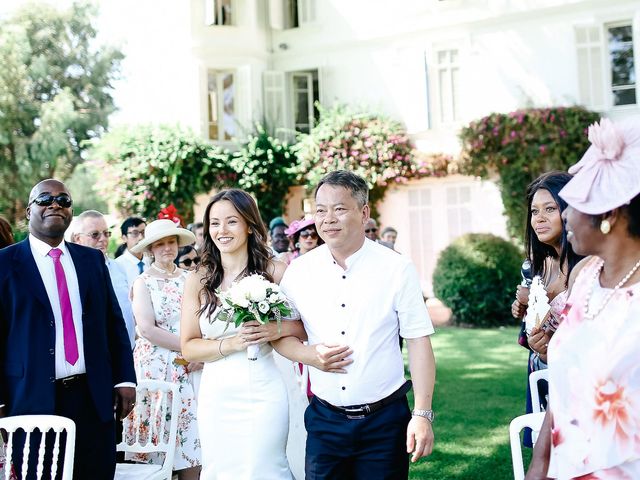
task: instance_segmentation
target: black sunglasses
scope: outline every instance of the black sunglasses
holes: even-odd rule
[[[71,198],[66,194],[61,194],[56,196],[49,194],[41,194],[33,200],[29,205],[34,203],[39,206],[47,207],[53,205],[54,201],[62,208],[67,208],[71,207],[73,203]]]
[[[372,232],[374,233],[378,231],[378,229],[376,228],[368,228],[370,229],[365,229],[365,232],[368,233],[372,233]]]
[[[305,230],[300,233],[300,237],[302,238],[306,238],[309,237],[312,239],[318,238],[317,237],[317,233],[314,231]]]
[[[190,258],[185,259],[179,262],[183,264],[187,267],[190,267],[193,262],[194,265],[198,265],[200,263],[201,259],[200,257],[196,257],[192,259]]]

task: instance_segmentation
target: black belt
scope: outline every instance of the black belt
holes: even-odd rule
[[[342,407],[333,405],[323,400],[317,396],[315,396],[319,403],[336,412],[345,415],[350,419],[360,419],[372,414],[390,404],[405,396],[412,387],[412,382],[408,379],[400,388],[388,396],[378,401],[372,403]]]
[[[56,381],[56,385],[65,388],[70,388],[80,383],[86,382],[86,374],[79,374],[57,379]]]

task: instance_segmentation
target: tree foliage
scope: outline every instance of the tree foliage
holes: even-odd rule
[[[161,209],[173,203],[179,213],[186,218],[191,218],[195,196],[215,188],[236,185],[236,173],[229,167],[226,154],[188,130],[178,127],[163,125],[158,126],[143,125],[134,127],[122,127],[114,129],[95,142],[89,154],[92,164],[100,173],[99,189],[112,205],[126,215],[138,215],[155,219]]]
[[[342,104],[327,109],[318,104],[320,120],[310,133],[299,135],[299,143],[294,147],[300,163],[301,175],[308,188],[313,188],[325,174],[333,170],[342,169],[353,171],[367,180],[370,188],[370,203],[374,217],[376,212],[376,205],[383,197],[388,187],[395,184],[402,184],[412,179],[434,176],[442,176],[447,174],[452,164],[450,157],[443,155],[416,154],[413,145],[401,124],[383,116],[369,113],[356,113]]]
[[[282,215],[289,187],[296,183],[297,173],[297,159],[288,144],[269,135],[263,126],[257,124],[255,133],[251,134],[238,151],[229,153],[229,165],[237,174],[237,186],[251,193],[257,200],[262,218],[267,225],[272,218]]]
[[[527,209],[524,196],[527,185],[541,174],[551,170],[566,170],[579,159],[589,146],[586,131],[588,126],[600,118],[597,113],[588,111],[580,107],[558,108],[528,109],[505,114],[494,113],[471,123],[461,130],[460,137],[462,144],[461,163],[460,168],[463,173],[488,178],[497,176],[503,202],[508,220],[508,228],[512,236],[522,239],[524,234],[524,225]]]
[[[96,30],[93,25],[96,13],[95,7],[87,3],[74,3],[68,10],[58,10],[50,5],[33,3],[19,10],[0,24],[0,56],[2,63],[0,70],[0,209],[14,219],[31,186],[42,178],[53,177],[66,178],[81,161],[84,141],[100,134],[107,124],[107,117],[114,109],[111,93],[112,82],[118,74],[122,53],[109,46],[96,44]]]

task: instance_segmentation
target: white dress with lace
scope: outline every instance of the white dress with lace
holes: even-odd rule
[[[288,396],[293,396],[293,410],[295,418],[291,422],[298,438],[289,440],[292,459],[291,465],[296,469],[296,478],[303,479],[305,435],[303,425],[304,395],[299,388],[289,386],[289,393],[287,384],[295,383],[293,368],[288,368],[290,379],[285,383],[281,371],[276,365],[272,348],[269,343],[261,346],[257,360],[248,361],[246,351],[236,352],[216,361],[205,363],[198,395],[198,419],[202,450],[202,479],[214,480],[293,479],[286,452],[290,421]],[[200,318],[200,327],[203,338],[210,339],[226,338],[236,334],[239,330],[231,323],[225,331],[226,323],[219,321],[210,322],[207,314]]]

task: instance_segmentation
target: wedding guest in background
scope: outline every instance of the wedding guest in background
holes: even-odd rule
[[[368,218],[366,222],[364,231],[365,233],[365,237],[375,242],[379,241],[378,240],[378,228],[377,221],[372,218]]]
[[[203,232],[204,228],[202,222],[197,222],[192,224],[187,228],[195,235],[196,241],[194,246],[197,251],[201,251],[202,246],[203,242]]]
[[[4,217],[0,216],[0,249],[10,245],[14,243],[14,240],[11,227],[9,223]]]
[[[129,290],[133,285],[134,280],[142,273],[148,269],[150,263],[148,259],[144,257],[142,253],[133,253],[132,250],[144,237],[145,233],[146,223],[142,218],[136,217],[129,217],[121,224],[121,238],[126,246],[126,250],[119,256],[115,260],[118,265],[125,273],[127,277],[127,283]]]
[[[292,222],[285,232],[293,246],[293,251],[283,253],[279,258],[288,264],[294,259],[310,251],[325,242],[317,234],[314,219],[300,219]]]
[[[309,370],[314,396],[305,414],[307,437],[305,474],[308,480],[345,478],[354,479],[385,478],[408,478],[409,451],[414,462],[432,451],[433,441],[431,400],[435,379],[435,363],[429,336],[434,332],[423,298],[417,270],[407,258],[365,238],[365,229],[369,223],[368,188],[364,179],[351,172],[335,170],[324,177],[316,189],[316,227],[325,243],[291,263],[283,277],[281,287],[299,311],[309,338],[309,346],[294,337],[281,338],[274,346],[287,358],[315,367]],[[398,345],[398,332],[406,339],[412,380],[414,385],[415,409],[411,413],[406,395],[412,384],[405,380],[404,361]]]
[[[216,292],[229,290],[233,282],[251,274],[258,274],[278,284],[287,264],[274,259],[266,242],[267,233],[254,200],[246,191],[231,189],[219,192],[209,201],[204,214],[204,242],[201,266],[187,278],[182,318],[182,348],[186,360],[205,362],[200,386],[198,411],[203,457],[202,479],[291,479],[290,464],[303,463],[304,430],[301,424],[305,401],[302,391],[297,390],[301,400],[299,410],[292,409],[291,415],[298,416],[300,428],[289,441],[294,448],[288,463],[286,454],[289,420],[289,408],[285,383],[274,361],[270,343],[283,336],[294,335],[304,338],[304,332],[300,321],[282,321],[280,329],[275,321],[261,326],[256,322],[245,323],[239,328],[216,319],[219,303]],[[261,345],[256,361],[248,361],[246,350],[249,345]],[[302,480],[301,473],[295,476]]]
[[[110,281],[103,254],[94,249],[64,242],[63,238],[73,216],[71,195],[63,183],[53,179],[46,179],[34,186],[30,194],[26,212],[29,223],[29,238],[0,251],[0,362],[4,366],[0,371],[0,417],[33,414],[57,414],[72,419],[76,426],[76,437],[73,478],[113,480],[115,468],[115,433],[114,410],[118,418],[125,418],[135,403],[135,374],[130,344],[121,312]],[[21,461],[16,454],[13,459],[14,471],[21,472]],[[22,452],[22,446],[14,444],[14,452]]]
[[[527,339],[527,346],[530,350],[527,372],[527,377],[531,372],[547,368],[547,345],[560,321],[561,313],[566,304],[568,279],[570,272],[582,257],[576,254],[567,240],[567,231],[560,215],[568,207],[566,203],[558,194],[571,178],[571,174],[555,171],[541,175],[527,187],[525,198],[527,203],[527,219],[525,231],[525,249],[532,268],[532,276],[540,276],[548,297],[551,308],[549,319],[540,326],[533,329]],[[512,305],[512,315],[516,318],[523,318],[526,313],[529,289],[519,284],[516,294],[516,299]],[[539,387],[540,403],[546,409],[547,387],[541,383]],[[526,402],[526,413],[532,413],[530,387],[527,379]],[[526,428],[523,442],[525,446],[532,447],[531,430]]]
[[[190,373],[201,368],[203,364],[186,362],[181,354],[180,337],[180,325],[181,305],[187,272],[177,267],[174,262],[178,254],[178,247],[191,244],[196,240],[192,232],[177,226],[172,220],[162,219],[151,222],[145,229],[145,238],[132,248],[132,254],[149,253],[153,261],[149,269],[136,279],[133,286],[133,309],[139,334],[134,351],[134,361],[138,378],[167,381],[179,384],[182,406],[178,423],[178,434],[176,440],[176,452],[173,468],[180,480],[199,479],[201,460],[200,443],[196,418],[197,405],[193,386],[189,378]],[[134,454],[130,459],[152,464],[162,464],[162,454]]]
[[[588,133],[591,145],[580,161],[568,170],[575,176],[559,193],[569,206],[564,212],[568,239],[576,253],[590,256],[580,262],[572,272],[569,283],[570,293],[561,323],[549,344],[549,404],[535,448],[527,479],[554,478],[599,478],[640,479],[640,355],[640,238],[640,118],[636,117],[616,125],[606,118],[591,126]]]
[[[382,230],[381,237],[381,243],[391,249],[395,251],[395,244],[397,237],[397,230],[392,227],[386,227]]]
[[[179,248],[178,254],[175,261],[175,264],[182,269],[187,271],[191,271],[196,269],[200,262],[201,258],[198,254],[198,252],[194,246],[190,245],[186,245]]]
[[[100,250],[104,256],[105,262],[109,271],[110,278],[121,310],[123,315],[130,340],[133,349],[135,338],[135,324],[129,296],[129,290],[126,275],[116,263],[108,257],[107,252],[108,245],[111,232],[108,228],[106,221],[102,213],[94,210],[88,210],[83,212],[76,218],[73,226],[74,230],[71,236],[71,242]]]
[[[288,226],[282,217],[276,217],[269,223],[269,235],[271,243],[271,247],[276,254],[280,254],[289,251],[289,240],[285,232]]]

